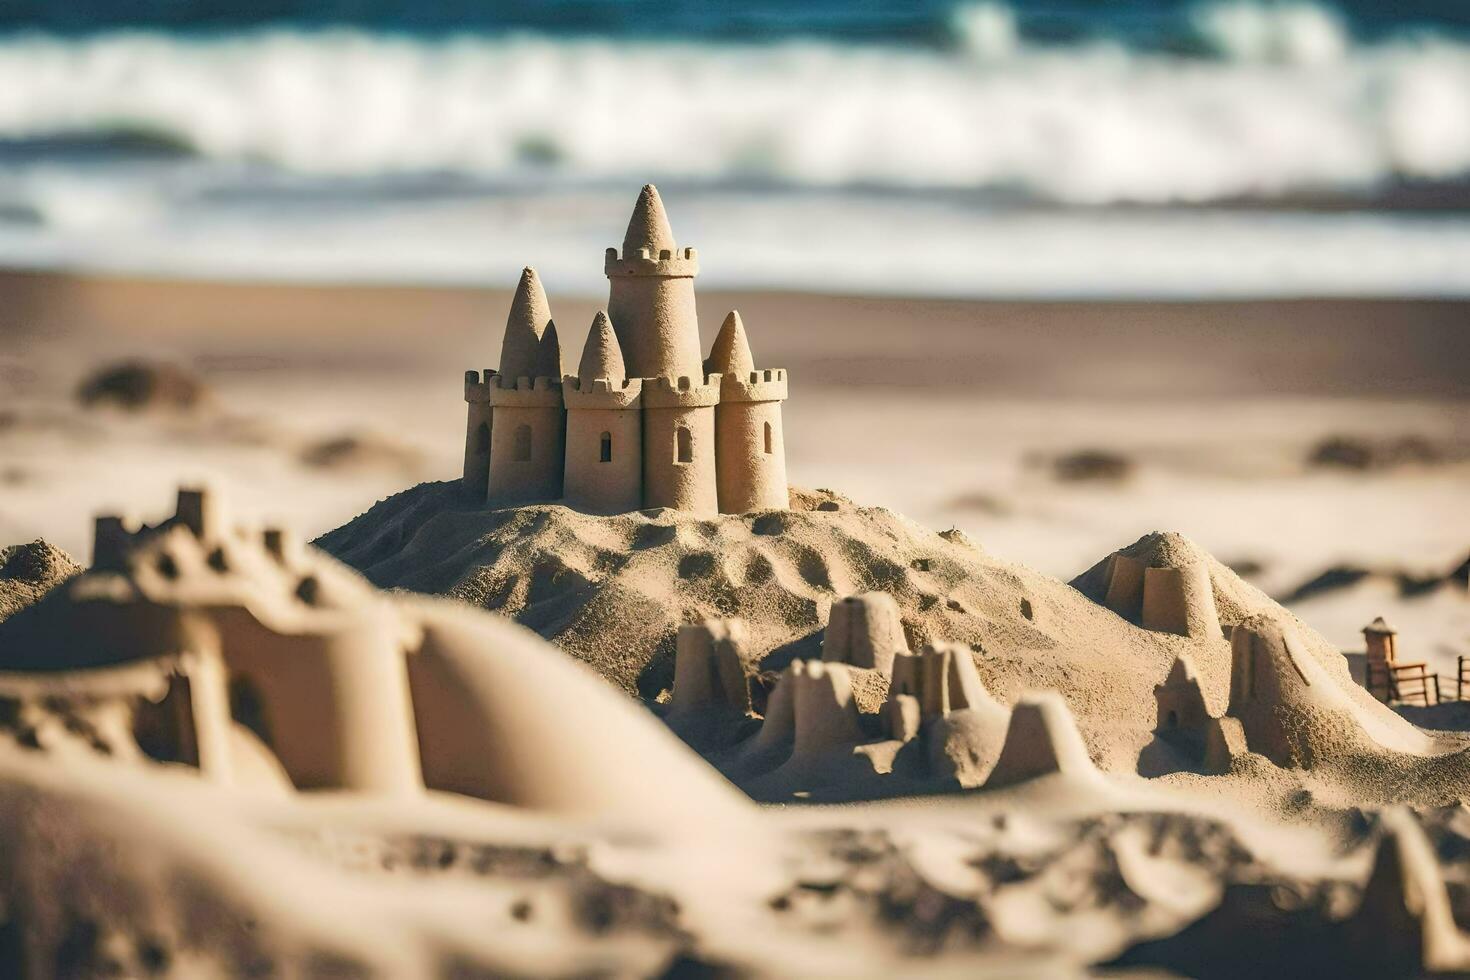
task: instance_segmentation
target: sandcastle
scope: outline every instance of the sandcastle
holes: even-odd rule
[[[561,348],[545,294],[534,269],[524,269],[507,321],[499,370],[466,371],[464,393],[468,407],[462,483],[472,497],[498,506],[556,499],[584,512],[608,514],[663,507],[708,514],[785,508],[789,503],[780,404],[787,396],[787,374],[781,369],[757,370],[738,311],[728,313],[707,359],[701,359],[693,283],[700,267],[694,247],[678,248],[656,188],[644,186],[625,234],[622,251],[607,249],[604,270],[610,282],[608,307],[595,316],[576,375],[563,375]]]
[[[1011,712],[991,696],[978,676],[970,646],[951,642],[929,642],[910,653],[896,604],[887,593],[871,592],[846,597],[834,604],[820,658],[794,659],[782,670],[757,716],[752,688],[759,680],[748,667],[744,623],[737,619],[709,620],[684,626],[679,632],[672,692],[659,712],[670,727],[757,799],[783,799],[795,794],[839,796],[852,790],[871,795],[980,786],[1002,753]],[[886,691],[876,713],[862,713],[855,691],[858,680]],[[1027,755],[1013,745],[1011,757]],[[1029,729],[1016,738],[1033,740]],[[1017,773],[1013,783],[1030,777]]]
[[[658,724],[528,630],[449,602],[380,593],[352,571],[277,529],[233,522],[216,493],[184,488],[173,516],[150,528],[111,515],[97,519],[93,567],[0,624],[0,735],[25,748],[190,767],[208,781],[252,791],[337,790],[403,798],[435,789],[537,810],[607,814],[661,812],[700,814],[739,803],[737,797]]]

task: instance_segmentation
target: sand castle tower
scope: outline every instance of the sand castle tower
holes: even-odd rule
[[[1199,638],[1217,638],[1222,636],[1208,557],[1184,536],[1171,532],[1155,532],[1114,553],[1073,581],[1073,585],[1117,614],[1149,630]]]
[[[895,655],[907,652],[908,645],[904,632],[899,608],[892,596],[884,592],[870,592],[845,597],[832,605],[822,647],[822,660],[847,663],[857,667],[876,670],[891,676]]]
[[[575,380],[569,379],[563,390],[567,415],[564,495],[567,505],[593,513],[617,514],[642,508],[643,487],[641,379],[628,379],[618,337],[605,312],[599,311],[593,321]]]
[[[892,660],[892,678],[883,712],[893,738],[913,737],[903,734],[893,727],[901,718],[904,698],[912,699],[924,721],[956,711],[970,709],[990,713],[1000,708],[983,686],[968,647],[961,644],[944,642],[925,645],[917,654],[900,653]]]
[[[706,365],[707,374],[721,376],[720,402],[715,412],[718,498],[721,513],[740,513],[762,509],[784,509],[789,505],[780,408],[787,395],[786,372],[781,369],[757,371],[739,312],[731,310],[722,325]]]
[[[483,501],[487,496],[493,419],[490,390],[495,372],[488,368],[482,373],[475,370],[465,371],[464,398],[467,404],[467,419],[462,482],[466,495],[477,501]]]
[[[1378,666],[1394,663],[1397,659],[1397,630],[1390,626],[1382,616],[1378,616],[1362,630],[1365,640],[1367,658],[1369,662]]]
[[[606,253],[605,271],[610,283],[608,311],[630,376],[651,380],[643,387],[644,505],[715,514],[719,508],[716,481],[714,407],[721,397],[718,379],[710,383],[705,378],[700,348],[693,281],[699,269],[694,248],[678,249],[657,189],[648,184],[642,190],[625,234],[621,258],[613,248]]]
[[[1069,707],[1061,695],[1053,691],[1024,694],[1014,706],[1000,756],[985,783],[986,788],[1003,788],[1044,776],[1055,774],[1086,780],[1096,780],[1099,774],[1089,755]]]
[[[650,184],[643,187],[625,233],[621,258],[614,248],[606,251],[605,272],[610,282],[608,311],[622,348],[629,374],[636,377],[699,377],[702,366],[693,280],[699,269],[694,248],[678,249],[662,202],[656,188]]]
[[[564,419],[561,352],[545,293],[533,268],[524,269],[507,321],[499,374],[490,379],[490,402],[496,425],[492,425],[487,495],[492,503],[507,503],[561,498],[564,460]]]
[[[1164,682],[1154,688],[1157,707],[1156,730],[1163,732],[1178,731],[1195,732],[1202,731],[1209,722],[1210,717],[1194,665],[1188,655],[1177,656]]]
[[[729,710],[743,715],[751,711],[751,698],[745,663],[747,641],[744,622],[738,618],[681,625],[677,635],[675,674],[671,704],[673,711],[700,710]]]

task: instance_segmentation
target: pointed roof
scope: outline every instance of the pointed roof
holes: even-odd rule
[[[655,258],[661,249],[674,250],[675,239],[660,197],[654,184],[646,184],[642,189],[628,225],[623,244],[624,254],[637,253],[638,249],[648,247]]]
[[[732,374],[743,377],[756,369],[739,312],[732,310],[725,319],[713,345],[705,368],[708,373]]]
[[[1365,634],[1396,635],[1397,631],[1387,623],[1382,616],[1378,616],[1361,631]]]
[[[1186,654],[1181,654],[1176,657],[1162,686],[1169,687],[1183,685],[1198,685],[1196,670],[1191,660]]]
[[[626,378],[626,369],[617,336],[605,311],[599,310],[591,326],[578,369],[578,376],[583,383],[600,378],[619,383]]]
[[[564,375],[562,351],[554,321],[548,320],[538,347],[535,377],[550,377],[560,380]]]
[[[521,377],[550,376],[539,373],[545,360],[542,351],[543,338],[551,321],[549,303],[534,268],[526,267],[523,272],[511,305],[501,350],[500,374],[512,381]],[[554,375],[560,377],[559,369]]]

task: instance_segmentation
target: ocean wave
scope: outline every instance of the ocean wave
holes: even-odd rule
[[[131,31],[76,38],[31,34],[0,39],[0,163],[75,150],[186,153],[232,165],[261,165],[318,176],[376,177],[418,173],[461,174],[479,180],[551,180],[576,184],[660,178],[719,185],[764,182],[793,186],[984,190],[1070,204],[1204,202],[1301,194],[1360,195],[1397,183],[1460,180],[1470,174],[1470,43],[1422,35],[1356,43],[1327,7],[1230,1],[1197,8],[1191,17],[1208,57],[1128,48],[1105,40],[1051,47],[1023,38],[1010,8],[991,2],[960,7],[951,17],[956,42],[947,50],[793,40],[771,45],[662,43],[525,36],[419,38],[352,31],[280,30],[206,38]]]

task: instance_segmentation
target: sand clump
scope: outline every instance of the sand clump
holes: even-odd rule
[[[65,552],[42,539],[26,544],[0,548],[0,622],[39,600],[52,589],[81,571],[81,566]]]

